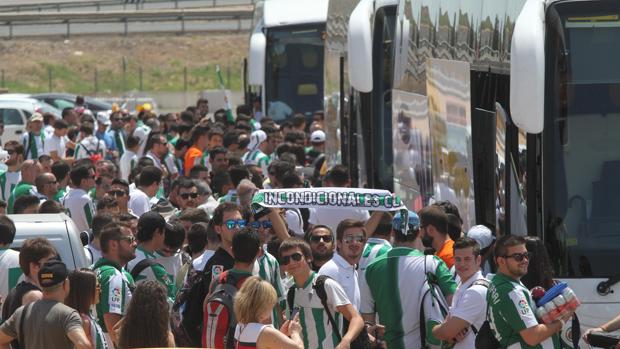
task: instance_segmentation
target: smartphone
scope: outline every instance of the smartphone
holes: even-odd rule
[[[291,313],[290,320],[293,320],[299,311],[299,309],[300,308],[297,307],[293,308],[293,309]]]

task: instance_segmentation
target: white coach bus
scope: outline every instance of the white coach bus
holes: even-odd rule
[[[556,278],[568,282],[585,304],[578,311],[583,329],[601,324],[620,314],[620,273],[614,264],[620,245],[620,66],[620,1],[524,0],[361,0],[351,15],[348,36],[348,74],[352,88],[350,120],[358,123],[348,137],[363,139],[363,151],[349,160],[359,172],[357,185],[382,188],[395,191],[411,209],[418,209],[432,201],[449,200],[457,204],[465,221],[464,230],[477,223],[492,226],[502,234],[536,235],[543,239],[551,255]],[[562,334],[565,339],[570,330],[568,323]]]

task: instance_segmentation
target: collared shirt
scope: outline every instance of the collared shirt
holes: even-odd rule
[[[486,308],[487,304],[486,299],[487,287],[480,285],[471,285],[476,281],[484,278],[481,271],[478,271],[465,281],[459,284],[453,298],[451,307],[449,312],[451,316],[459,318],[469,323],[471,326],[467,328],[468,332],[464,339],[454,345],[454,349],[469,349],[475,347],[475,335],[471,327],[472,326],[477,330],[479,330],[486,317]]]
[[[327,275],[339,283],[345,291],[347,296],[356,310],[359,310],[361,301],[359,284],[358,283],[358,274],[356,269],[356,265],[351,265],[341,256],[337,253],[334,253],[333,257],[320,268],[319,273],[321,275]]]
[[[448,268],[451,268],[454,264],[454,257],[453,248],[454,242],[452,239],[448,238],[447,239],[439,251],[437,251],[436,255],[443,260],[446,264]]]
[[[156,167],[161,170],[162,168],[162,164],[160,159],[153,153],[149,150],[146,154],[145,156],[153,160],[155,167]]]

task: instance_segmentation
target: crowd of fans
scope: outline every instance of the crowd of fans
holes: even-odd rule
[[[119,109],[94,115],[81,107],[64,109],[61,121],[34,113],[21,142],[6,142],[2,147],[9,155],[0,178],[2,206],[8,214],[68,213],[85,240],[84,252],[91,267],[69,271],[51,242],[43,238],[26,239],[19,252],[10,249],[17,230],[9,217],[0,214],[0,295],[3,300],[0,345],[11,342],[15,348],[130,348],[187,346],[217,348],[416,348],[449,343],[458,348],[473,348],[478,331],[491,311],[494,335],[503,347],[538,348],[555,341],[563,323],[542,324],[534,317],[530,291],[519,280],[528,273],[529,256],[522,238],[507,235],[496,241],[495,234],[486,226],[474,226],[465,235],[457,206],[449,202],[437,202],[409,214],[358,209],[318,208],[252,208],[252,198],[259,189],[334,188],[351,187],[348,167],[339,164],[327,169],[322,111],[309,118],[300,114],[280,124],[241,105],[234,115],[222,109],[210,115],[207,100],[200,98],[195,106],[181,112],[157,116],[147,108],[134,113]],[[492,304],[487,302],[487,289],[495,295]]]

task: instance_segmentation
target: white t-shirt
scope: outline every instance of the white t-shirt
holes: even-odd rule
[[[8,202],[12,192],[17,185],[21,180],[21,173],[22,172],[18,171],[13,172],[8,170],[0,175],[0,182],[3,185],[1,189],[2,191],[2,200]]]
[[[145,125],[141,125],[143,126],[138,126],[133,132],[133,136],[137,137],[139,140],[139,149],[137,153],[140,157],[145,151],[145,147],[147,142],[148,136],[149,135],[151,131],[150,127],[149,127]]]
[[[358,274],[355,265],[351,265],[341,256],[337,253],[334,253],[333,257],[321,267],[318,273],[321,275],[326,275],[337,281],[341,285],[355,309],[359,311],[360,305],[360,290],[358,282]]]
[[[205,267],[209,259],[214,255],[215,251],[209,250],[205,250],[201,255],[197,257],[192,261],[193,267],[196,270],[200,271],[204,270]]]
[[[487,288],[481,285],[471,285],[476,281],[485,278],[479,270],[478,272],[464,282],[459,284],[453,298],[451,307],[449,312],[450,316],[457,317],[469,323],[479,330],[485,320],[487,304],[486,300]],[[469,349],[475,347],[475,335],[469,326],[466,337],[461,341],[455,344],[454,349]]]
[[[80,232],[90,230],[95,211],[95,206],[91,198],[87,192],[80,188],[71,188],[61,200],[61,204],[69,211],[69,214]]]
[[[88,245],[84,247],[86,256],[89,261],[90,259],[90,264],[93,264],[97,262],[102,256],[101,251],[96,248],[91,244],[93,243],[89,243]]]
[[[10,290],[14,288],[22,277],[22,272],[19,263],[19,252],[14,250],[4,248],[6,249],[0,249],[0,295],[4,301],[10,291]]]
[[[149,197],[142,191],[137,188],[130,192],[130,198],[128,204],[128,208],[138,217],[139,217],[146,212],[150,210],[151,206]]]
[[[45,140],[44,150],[44,154],[50,155],[51,151],[55,151],[58,157],[63,158],[65,157],[66,149],[66,145],[67,137],[59,137],[53,134]]]
[[[296,236],[303,238],[304,234],[303,227],[303,220],[299,209],[293,208],[289,208],[285,210],[285,220],[289,229],[294,232]]]
[[[121,157],[119,161],[119,166],[122,180],[123,179],[127,181],[132,170],[138,162],[137,154],[129,150],[126,150]]]
[[[100,154],[105,157],[106,151],[105,142],[92,135],[83,139],[76,145],[75,154],[74,156],[76,160],[88,158],[92,155],[96,154]]]
[[[335,235],[338,224],[345,219],[353,219],[365,222],[370,218],[369,212],[367,210],[334,208],[309,208],[309,217],[308,222],[313,225],[324,225],[329,227]]]
[[[181,252],[171,256],[163,256],[156,252],[155,254],[156,258],[156,261],[160,263],[165,269],[168,275],[171,280],[175,280],[177,275],[183,264],[183,260]]]

